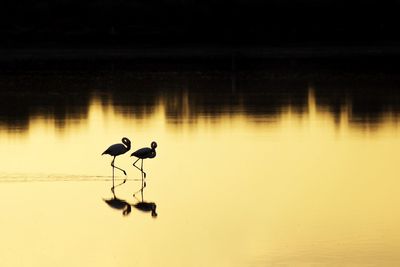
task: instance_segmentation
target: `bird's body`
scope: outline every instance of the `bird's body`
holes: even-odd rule
[[[157,207],[155,203],[153,202],[147,202],[141,201],[137,203],[133,204],[129,203],[126,201],[122,199],[117,198],[114,193],[114,197],[110,199],[102,199],[112,208],[118,210],[122,210],[122,214],[126,216],[127,215],[131,213],[131,207],[133,207],[143,212],[151,212],[152,217],[157,217],[156,209]]]
[[[130,204],[124,200],[120,199],[116,197],[113,190],[113,198],[109,199],[103,199],[110,207],[118,210],[122,210],[122,214],[125,216],[129,214],[131,211],[131,204]]]
[[[110,146],[107,150],[102,153],[102,155],[107,154],[111,155],[112,156],[117,156],[126,153],[128,150],[126,146],[125,145],[118,143],[120,144],[115,144]]]
[[[109,206],[115,209],[120,209],[118,210],[125,209],[126,206],[129,205],[126,201],[116,198],[111,198],[113,199],[103,199]]]
[[[157,144],[154,140],[151,144],[151,148],[147,147],[139,149],[132,153],[131,156],[134,156],[138,158],[133,164],[133,166],[140,170],[142,174],[146,177],[146,173],[143,170],[143,159],[156,157],[156,150]],[[141,164],[141,168],[138,167],[134,164],[140,159],[142,160]]]
[[[155,203],[151,202],[150,203],[148,202],[139,202],[133,205],[134,206],[138,209],[147,212],[145,211],[150,211],[155,209],[156,207]]]
[[[156,151],[150,148],[146,147],[147,148],[142,148],[137,150],[130,155],[133,156],[134,156],[140,159],[150,158],[154,158],[156,155]]]
[[[156,204],[153,202],[139,202],[135,204],[131,206],[133,206],[137,209],[144,212],[151,212],[152,217],[157,217],[156,208]]]
[[[113,156],[113,159],[111,163],[112,168],[113,172],[113,188],[114,186],[114,168],[116,168],[120,170],[126,175],[126,174],[125,170],[115,166],[114,163],[116,156],[118,156],[125,153],[130,150],[131,146],[131,143],[129,139],[125,137],[121,139],[123,144],[119,143],[118,144],[114,144],[107,148],[102,154],[102,155],[107,154]],[[123,183],[127,180],[125,179]]]
[[[145,185],[142,184],[142,188],[138,191],[141,192],[141,199],[136,198],[136,194],[137,192],[133,194],[133,198],[134,196],[138,201],[138,202],[132,205],[131,203],[131,206],[143,212],[151,212],[151,216],[153,217],[157,217],[156,209],[157,207],[155,203],[153,202],[148,202],[144,201],[144,195],[143,197]]]
[[[131,144],[131,143],[129,139],[124,137],[122,140],[123,144],[119,143],[118,144],[114,144],[107,148],[102,154],[102,155],[107,154],[113,156],[117,156],[125,153],[130,150]]]

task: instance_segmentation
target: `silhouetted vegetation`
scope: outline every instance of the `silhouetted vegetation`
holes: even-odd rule
[[[29,120],[37,116],[55,120],[56,126],[62,129],[65,125],[67,119],[73,119],[78,122],[87,119],[90,101],[95,93],[103,103],[111,103],[117,112],[124,116],[141,118],[153,113],[161,102],[165,108],[166,117],[169,123],[180,123],[185,119],[193,122],[202,117],[217,118],[222,115],[240,113],[252,118],[260,118],[275,120],[282,111],[289,109],[299,114],[307,113],[310,87],[314,89],[317,108],[326,110],[338,121],[344,108],[350,112],[349,123],[364,126],[378,125],[389,112],[395,118],[400,117],[400,79],[398,68],[390,64],[379,64],[379,60],[368,62],[361,60],[343,62],[330,60],[325,62],[315,61],[284,61],[276,60],[268,63],[252,61],[238,65],[238,69],[233,72],[229,69],[219,68],[213,65],[181,63],[176,65],[158,64],[121,66],[105,64],[92,69],[83,71],[53,70],[0,72],[0,123],[9,129],[25,130],[29,125]]]

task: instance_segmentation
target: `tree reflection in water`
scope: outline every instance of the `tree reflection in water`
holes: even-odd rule
[[[399,71],[395,68],[391,69],[381,62],[376,60],[369,63],[348,60],[338,64],[341,60],[312,63],[297,62],[293,63],[283,60],[283,63],[255,64],[246,63],[236,56],[234,69],[216,69],[209,66],[175,66],[162,68],[157,65],[143,69],[139,68],[114,70],[78,71],[68,71],[64,70],[54,71],[43,70],[35,72],[23,71],[12,73],[0,73],[0,126],[10,131],[26,131],[31,120],[38,117],[53,121],[56,127],[61,130],[65,128],[67,120],[77,123],[85,123],[88,118],[89,108],[94,99],[98,99],[102,105],[112,105],[116,113],[138,119],[148,117],[161,105],[168,123],[178,124],[184,121],[196,122],[201,117],[214,117],[239,114],[251,118],[269,118],[273,121],[284,110],[290,110],[301,115],[307,114],[311,87],[315,98],[317,109],[327,111],[337,121],[344,109],[350,114],[349,124],[360,126],[379,126],[387,115],[397,118],[400,113]]]

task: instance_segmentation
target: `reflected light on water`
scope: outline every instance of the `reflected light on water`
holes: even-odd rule
[[[326,266],[395,265],[400,262],[400,232],[398,228],[400,216],[396,205],[400,202],[397,156],[400,146],[397,117],[387,112],[378,127],[371,129],[354,124],[350,104],[342,106],[338,118],[318,103],[317,93],[310,87],[305,109],[300,112],[289,105],[281,107],[275,116],[250,115],[242,112],[222,112],[216,115],[202,114],[193,119],[187,94],[174,103],[160,97],[152,108],[135,117],[133,108],[94,94],[87,109],[87,116],[76,117],[59,122],[50,116],[31,116],[26,130],[11,131],[3,126],[0,130],[0,146],[2,150],[0,205],[4,215],[0,232],[3,241],[0,245],[0,256],[5,266],[97,266],[271,266],[279,265],[308,266],[315,264]],[[140,188],[140,173],[131,166],[130,152],[158,141],[157,158],[144,161],[148,179],[144,200],[157,203],[157,219],[135,209],[127,216],[121,216],[123,210],[114,211],[102,200],[114,198],[111,192],[111,157],[100,155],[109,145],[119,142],[124,135],[132,140],[132,150],[125,155],[117,157],[115,165],[126,167],[128,182],[117,188],[114,197],[130,203],[136,201],[131,194]],[[178,118],[167,113],[168,107],[178,103],[182,111]],[[118,172],[117,180],[124,177]]]

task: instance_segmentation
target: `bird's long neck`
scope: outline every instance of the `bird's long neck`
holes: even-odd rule
[[[125,146],[126,150],[125,152],[130,150],[131,146],[131,143],[129,139],[125,137],[123,139],[122,137],[122,142]]]
[[[125,143],[127,151],[129,151],[131,147],[131,145],[128,141],[127,143]]]
[[[123,215],[125,216],[129,214],[131,211],[131,206],[128,204],[127,204],[124,209],[123,211]]]

